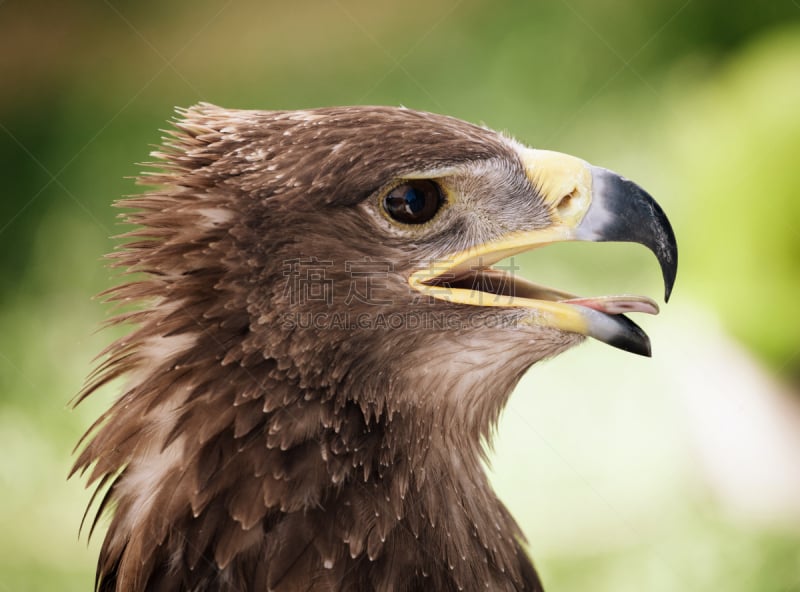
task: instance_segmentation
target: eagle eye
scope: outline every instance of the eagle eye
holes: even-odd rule
[[[411,180],[403,183],[392,189],[385,197],[383,201],[384,208],[392,219],[405,224],[422,224],[432,219],[442,205],[442,193],[439,186],[435,182],[428,180]]]

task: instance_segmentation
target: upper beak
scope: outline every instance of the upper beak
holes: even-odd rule
[[[669,221],[659,204],[643,189],[631,181],[604,168],[590,166],[592,181],[592,199],[589,207],[575,231],[575,240],[635,242],[644,245],[654,253],[660,265],[665,287],[665,301],[669,300],[676,277],[678,256],[676,240]]]
[[[512,289],[490,290],[492,300],[488,301],[486,292],[474,288],[475,280],[499,275],[490,266],[500,260],[518,253],[555,242],[574,240],[637,242],[651,250],[659,261],[665,285],[665,300],[669,299],[677,272],[677,246],[672,228],[662,209],[649,194],[636,184],[612,172],[568,155],[555,152],[522,148],[519,153],[529,179],[550,210],[550,223],[547,227],[515,232],[453,255],[435,269],[419,270],[408,279],[412,287],[436,298],[465,304],[508,307],[523,307],[531,310],[530,322],[590,336],[616,347],[642,355],[650,356],[650,343],[646,334],[621,312],[658,312],[658,306],[648,298],[634,296],[610,296],[591,298],[578,298],[570,294],[542,287],[519,278],[510,278]]]

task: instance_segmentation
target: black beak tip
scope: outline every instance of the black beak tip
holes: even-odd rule
[[[643,340],[634,340],[622,339],[609,342],[608,344],[624,351],[645,357],[652,357],[652,351],[649,338],[645,336]]]
[[[649,338],[645,332],[636,324],[627,317],[623,315],[615,315],[614,318],[617,323],[617,330],[614,335],[609,338],[604,340],[607,344],[627,352],[646,357],[652,357],[651,343]]]
[[[659,261],[662,271],[665,289],[665,302],[669,302],[676,278],[678,266],[678,254],[677,243],[672,226],[659,206],[657,218],[662,231],[657,240],[657,244],[652,247]]]
[[[677,270],[677,248],[674,251],[674,258],[675,264],[668,268],[664,265],[663,270],[663,276],[665,288],[665,294],[664,298],[665,302],[669,302],[673,287],[675,282]]]

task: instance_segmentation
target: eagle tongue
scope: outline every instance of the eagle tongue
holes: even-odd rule
[[[656,302],[649,298],[644,296],[630,295],[617,295],[613,296],[584,297],[561,300],[560,302],[588,307],[610,315],[622,314],[632,312],[638,312],[650,314],[658,314],[659,308]]]

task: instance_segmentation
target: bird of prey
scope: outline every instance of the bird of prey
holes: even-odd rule
[[[203,103],[182,111],[155,155],[158,167],[141,178],[152,190],[120,202],[134,228],[112,260],[132,278],[106,295],[123,308],[110,324],[132,324],[130,332],[109,346],[78,400],[118,377],[127,379],[121,395],[85,434],[73,471],[87,471],[108,526],[96,569],[99,591],[376,591],[542,590],[540,580],[524,549],[524,534],[490,487],[484,467],[486,445],[510,392],[530,365],[568,349],[588,336],[637,354],[650,355],[649,338],[622,312],[658,312],[654,300],[640,296],[580,297],[525,280],[501,261],[521,252],[566,240],[639,242],[658,256],[668,296],[677,270],[677,247],[668,220],[654,200],[633,182],[572,156],[527,147],[505,135],[446,116],[391,107],[348,107],[290,111],[232,110]]]

